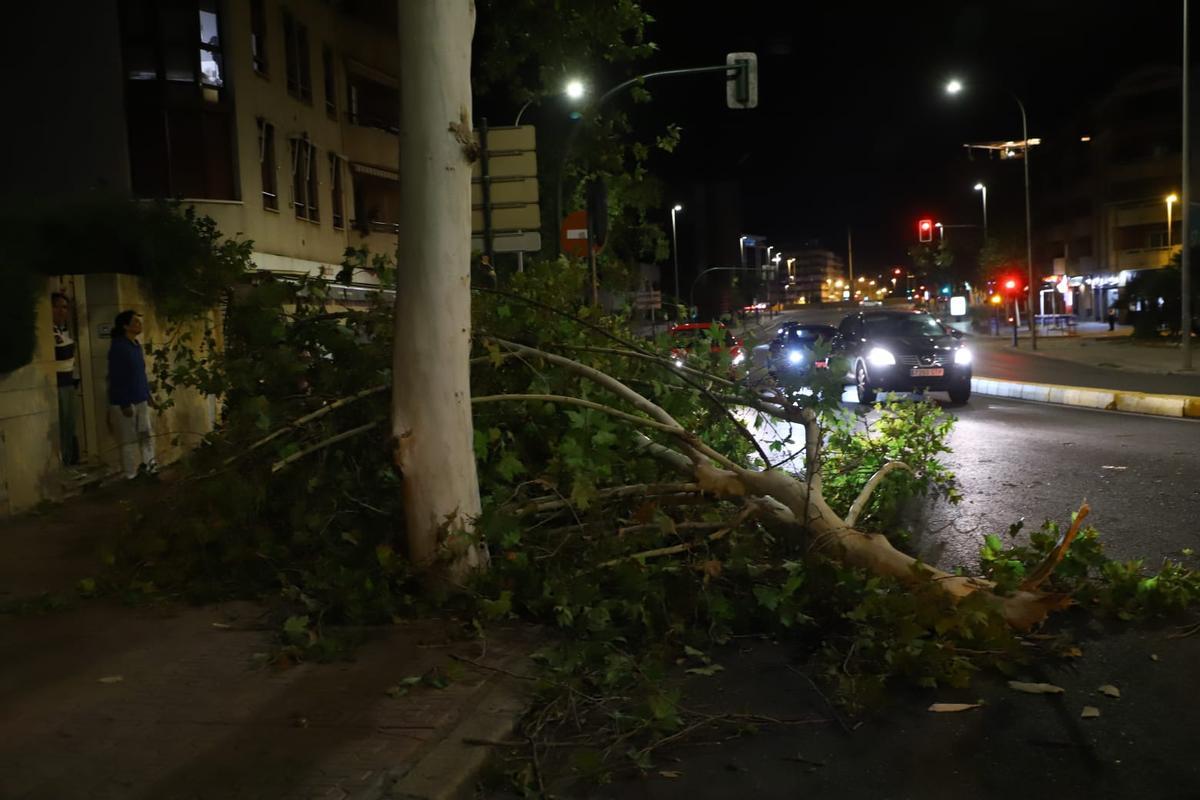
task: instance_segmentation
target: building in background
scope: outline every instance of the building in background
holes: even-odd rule
[[[794,259],[786,270],[787,294],[790,302],[810,304],[840,302],[847,287],[845,264],[841,256],[830,250],[815,246],[816,242],[811,242],[804,248],[787,254],[786,259]]]
[[[1034,213],[1035,261],[1055,287],[1042,290],[1042,305],[1045,311],[1070,311],[1086,318],[1100,320],[1134,271],[1164,268],[1179,250],[1182,237],[1181,207],[1167,198],[1179,195],[1181,182],[1181,82],[1178,68],[1146,68],[1122,80],[1071,128],[1046,143],[1044,156],[1039,148],[1033,164],[1039,189]]]

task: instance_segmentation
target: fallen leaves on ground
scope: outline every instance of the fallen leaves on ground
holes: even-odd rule
[[[1099,686],[1098,691],[1107,696],[1114,698],[1120,698],[1121,694],[1119,689],[1115,686],[1110,684]]]
[[[1091,706],[1084,706],[1081,713],[1081,718],[1088,719],[1101,717],[1101,712],[1097,707]]]
[[[118,683],[123,681],[124,679],[122,675],[112,675],[99,678],[98,682],[105,684],[113,684]]]
[[[1033,683],[1017,681],[1009,681],[1008,684],[1011,689],[1025,693],[1036,694],[1062,694],[1066,690],[1059,686],[1047,683]]]
[[[674,779],[681,777],[682,773],[678,771],[667,770],[658,771],[660,776],[665,778]]]
[[[928,711],[936,713],[949,713],[960,712],[980,708],[983,704],[981,703],[934,703],[929,706]]]

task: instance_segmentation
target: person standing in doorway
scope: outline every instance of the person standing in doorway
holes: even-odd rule
[[[64,466],[72,466],[78,463],[79,450],[76,427],[77,393],[79,382],[76,371],[76,344],[71,333],[71,302],[67,295],[61,292],[54,292],[51,296],[55,352],[61,460]]]
[[[1110,332],[1115,330],[1115,325],[1118,319],[1118,312],[1115,306],[1110,305],[1107,312],[1107,320]]]
[[[125,477],[131,479],[137,476],[141,466],[149,470],[154,467],[154,451],[149,413],[150,397],[143,350],[136,337],[143,331],[142,317],[132,310],[126,310],[116,316],[111,333],[111,342],[108,354],[108,390],[111,415],[120,445],[122,466]]]

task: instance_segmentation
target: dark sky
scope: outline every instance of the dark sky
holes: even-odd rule
[[[639,131],[648,135],[670,120],[683,126],[683,144],[675,154],[656,159],[655,171],[673,181],[735,175],[742,178],[744,229],[786,244],[816,238],[843,250],[847,224],[855,229],[855,260],[863,272],[901,262],[914,237],[916,218],[926,215],[955,224],[979,222],[979,196],[971,187],[981,177],[989,182],[989,211],[993,227],[1020,224],[1020,162],[968,162],[961,146],[966,141],[1020,138],[1020,117],[1015,103],[997,88],[1002,85],[1026,100],[1032,136],[1046,139],[1083,134],[1089,102],[1108,91],[1120,77],[1147,64],[1179,64],[1181,2],[1174,1],[888,3],[731,2],[705,3],[648,0],[644,6],[657,18],[649,33],[662,50],[648,70],[723,63],[727,51],[750,50],[760,55],[759,109],[751,111],[727,111],[721,81],[711,76],[668,79],[649,85],[655,101],[636,110]],[[969,89],[954,102],[941,89],[950,75],[962,77]],[[1035,148],[1030,168],[1036,173],[1038,152]]]

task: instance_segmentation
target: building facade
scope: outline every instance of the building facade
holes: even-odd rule
[[[846,273],[845,264],[841,256],[830,250],[810,247],[788,254],[789,266],[787,271],[788,297],[790,301],[803,304],[841,302],[846,285]]]
[[[337,276],[347,248],[366,248],[373,253],[394,253],[398,218],[399,117],[395,4],[364,0],[99,0],[71,7],[72,23],[61,24],[62,9],[49,3],[29,8],[28,30],[55,30],[57,47],[49,48],[35,35],[19,43],[25,70],[38,78],[22,82],[15,104],[30,110],[4,132],[10,152],[18,152],[2,191],[5,202],[43,201],[101,192],[138,199],[173,198],[214,219],[225,236],[253,240],[253,261],[258,268],[291,275]],[[148,343],[166,330],[132,275],[84,274],[64,263],[62,275],[48,280],[38,308],[38,341],[33,363],[0,377],[0,516],[61,496],[72,484],[62,465],[49,293],[63,291],[72,299],[79,380],[78,445],[83,467],[103,471],[117,464],[118,449],[107,421],[106,374],[107,330],[115,313],[130,307],[144,314]],[[168,459],[212,428],[216,412],[210,398],[179,396],[175,408],[157,422],[160,460]],[[375,283],[373,273],[357,273],[354,283]]]
[[[1042,304],[1045,311],[1070,311],[1084,318],[1100,320],[1134,272],[1165,267],[1179,250],[1182,239],[1181,208],[1177,202],[1181,186],[1181,82],[1178,68],[1147,68],[1123,79],[1080,120],[1047,144],[1041,159],[1041,184],[1035,218],[1036,254],[1054,288],[1043,288]]]

